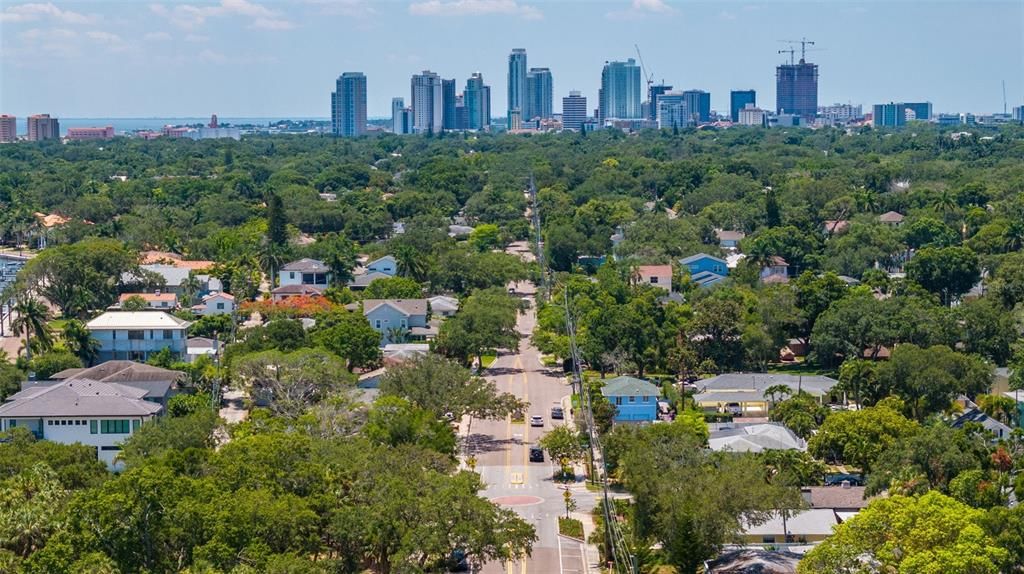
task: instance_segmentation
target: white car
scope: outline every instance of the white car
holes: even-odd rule
[[[530,427],[544,427],[544,420],[542,416],[538,415],[532,415],[530,419]]]

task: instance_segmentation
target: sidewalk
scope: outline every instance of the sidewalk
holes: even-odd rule
[[[596,528],[592,512],[576,511],[570,515],[582,522],[584,532],[583,557],[589,572],[600,573],[601,569],[600,553],[598,547],[590,542],[590,538]],[[581,463],[574,463],[574,474],[577,479],[571,490],[588,492],[586,484],[586,469]],[[571,394],[562,397],[561,402],[565,417],[564,424],[575,429],[575,420],[572,414],[572,403]]]

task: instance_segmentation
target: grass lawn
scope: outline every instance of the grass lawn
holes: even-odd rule
[[[67,323],[67,319],[55,319],[48,323],[51,328],[55,330],[63,331]]]
[[[768,368],[768,372],[773,373],[782,373],[798,375],[820,375],[833,377],[837,376],[837,372],[833,370],[823,369],[805,362],[770,364]]]
[[[560,534],[581,540],[585,539],[584,538],[583,523],[579,520],[561,516],[558,518],[559,530]]]

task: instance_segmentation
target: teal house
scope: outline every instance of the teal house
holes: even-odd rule
[[[657,403],[662,391],[659,387],[644,380],[628,376],[619,376],[605,382],[601,392],[617,410],[614,422],[651,422],[657,419]]]

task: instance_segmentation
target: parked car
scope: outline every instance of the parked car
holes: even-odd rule
[[[550,415],[552,419],[560,420],[564,419],[564,412],[562,406],[552,406]]]
[[[529,458],[530,462],[544,462],[544,452],[542,448],[538,446],[531,446],[529,450]]]
[[[544,427],[544,420],[542,416],[538,415],[532,415],[530,421],[530,426],[535,427]]]

